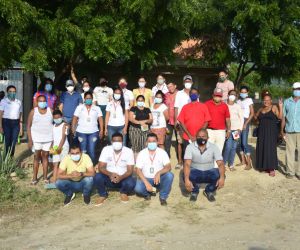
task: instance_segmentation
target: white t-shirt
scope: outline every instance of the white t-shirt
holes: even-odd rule
[[[110,172],[115,173],[119,175],[123,175],[127,170],[127,166],[134,166],[135,162],[134,161],[134,156],[133,151],[129,148],[124,146],[123,145],[122,150],[119,154],[115,154],[113,147],[112,148],[112,145],[104,147],[99,158],[99,162],[103,162],[107,164],[106,169]]]
[[[237,102],[237,104],[241,106],[242,110],[243,110],[244,118],[249,118],[250,114],[250,105],[253,105],[253,101],[252,98],[246,97],[248,98],[243,99],[239,99]]]
[[[154,104],[151,108],[151,110],[153,118],[153,122],[151,126],[151,128],[165,128],[166,126],[166,120],[164,115],[164,111],[168,109],[166,105],[165,104],[161,104],[159,108],[155,109],[154,108]]]
[[[93,92],[96,98],[97,104],[100,105],[107,105],[113,94],[113,89],[106,86],[104,87],[98,86],[96,87],[95,87]]]
[[[143,175],[147,178],[154,178],[155,174],[159,171],[164,168],[164,166],[170,163],[170,159],[166,151],[160,148],[157,148],[154,156],[150,157],[148,148],[145,148],[138,154],[136,162],[136,167],[142,170]]]
[[[134,95],[132,91],[125,88],[124,90],[123,88],[123,93],[125,102],[125,106],[131,107],[130,106],[130,101],[134,101]]]
[[[179,91],[178,91],[176,95],[175,101],[174,108],[178,108],[178,117],[181,111],[183,106],[191,102],[189,94],[188,94],[183,90]]]
[[[152,96],[154,97],[156,94],[158,90],[160,90],[165,94],[169,92],[166,84],[165,83],[161,86],[160,87],[157,83],[152,89]]]
[[[0,105],[0,111],[3,111],[3,118],[8,119],[18,119],[20,118],[20,114],[22,111],[22,104],[20,100],[16,99],[13,101],[5,97],[5,98],[1,100]]]
[[[111,113],[108,121],[108,125],[111,126],[124,126],[125,124],[125,114],[123,114],[123,110],[121,106],[120,102],[115,102],[114,100],[110,102],[109,102],[107,106],[106,107],[106,111]],[[125,104],[125,109],[128,110],[129,108],[130,107]]]
[[[76,109],[74,113],[74,116],[78,117],[78,125],[76,131],[80,133],[85,133],[90,134],[99,131],[98,126],[98,118],[103,115],[102,114],[101,110],[98,106],[92,105],[90,111],[88,111],[85,104],[80,104]]]

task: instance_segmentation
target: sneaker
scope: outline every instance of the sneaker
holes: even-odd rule
[[[128,195],[123,193],[120,195],[121,202],[126,203],[129,201]]]
[[[289,174],[287,174],[286,177],[288,179],[293,179],[294,176]]]
[[[190,201],[193,202],[195,202],[197,199],[198,193],[191,193],[190,197]]]
[[[55,183],[48,183],[50,184],[45,184],[44,187],[46,189],[56,189],[56,187]]]
[[[207,201],[214,202],[215,201],[215,197],[214,197],[213,193],[209,192],[207,192],[204,190],[203,192],[204,196],[209,200]]]
[[[64,206],[68,206],[75,197],[75,193],[73,193],[72,196],[66,196],[64,202]]]
[[[143,198],[147,201],[151,200],[151,195],[148,195]]]
[[[97,207],[103,205],[104,201],[108,198],[106,197],[98,197],[96,201],[95,207],[96,206]]]
[[[166,206],[167,205],[167,201],[164,199],[160,198],[160,202],[161,206]]]
[[[87,205],[91,204],[90,203],[91,198],[90,197],[88,194],[87,196],[83,196],[84,203]]]
[[[236,171],[236,169],[232,166],[230,166],[229,169],[231,171]]]

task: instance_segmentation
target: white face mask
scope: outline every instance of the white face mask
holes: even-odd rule
[[[160,85],[164,84],[164,79],[159,79],[158,78],[157,83]]]
[[[90,89],[90,87],[83,87],[83,91],[86,92],[88,92]]]
[[[234,95],[229,95],[228,99],[231,101],[235,101],[236,100],[236,96]]]
[[[123,145],[122,142],[112,142],[112,146],[115,151],[120,151],[121,150]]]
[[[120,101],[121,95],[122,94],[114,94],[113,97],[114,95],[114,99],[118,101],[119,99]]]
[[[138,83],[138,84],[140,88],[144,88],[146,83],[141,81],[139,82]]]
[[[69,86],[67,87],[66,88],[68,92],[73,92],[74,90],[74,86]]]
[[[191,89],[192,85],[192,83],[188,83],[190,82],[184,84],[184,85],[186,89]]]

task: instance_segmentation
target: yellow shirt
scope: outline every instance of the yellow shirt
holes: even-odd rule
[[[66,174],[70,174],[75,171],[79,172],[86,173],[87,169],[88,169],[94,166],[90,158],[87,154],[83,153],[82,153],[80,161],[77,163],[72,160],[70,155],[67,155],[62,161],[59,166],[60,169],[66,171]],[[76,177],[71,179],[74,181],[78,181],[83,177]]]
[[[139,95],[143,95],[145,98],[145,107],[149,108],[150,106],[150,101],[152,97],[152,91],[150,89],[146,88],[144,89],[144,93],[139,91],[141,90],[139,89],[133,89],[134,100],[134,104],[136,107],[136,99]]]

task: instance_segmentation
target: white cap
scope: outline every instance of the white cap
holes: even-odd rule
[[[300,88],[300,82],[295,82],[293,85],[293,89],[297,89]]]

